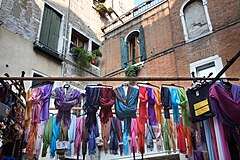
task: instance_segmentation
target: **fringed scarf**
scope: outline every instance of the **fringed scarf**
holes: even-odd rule
[[[35,145],[38,129],[38,127],[37,123],[35,124],[31,124],[30,130],[27,143],[26,148],[26,152],[25,154],[27,158],[32,159],[34,155],[34,152],[33,154]]]
[[[32,94],[32,103],[33,107],[32,118],[32,122],[30,123],[34,124],[33,123],[35,124],[40,122],[40,112],[42,104],[41,97],[42,97],[42,93],[41,88],[35,88]]]
[[[60,125],[59,121],[57,124],[56,116],[54,116],[53,119],[52,135],[52,138],[50,146],[50,158],[54,158],[55,157],[56,145],[56,141],[59,139],[60,135]]]
[[[87,130],[85,123],[86,125],[86,119],[87,118],[83,117],[82,122],[83,126],[82,124],[82,154],[85,158],[85,156],[87,152],[87,143],[89,139],[89,137],[88,128]]]
[[[76,131],[74,145],[74,153],[78,155],[79,156],[80,149],[82,138],[82,133],[83,121],[83,117],[80,117],[76,118]]]
[[[48,84],[41,87],[42,94],[41,98],[42,102],[42,106],[40,112],[40,121],[47,121],[49,118],[49,104],[52,91],[53,84]]]
[[[76,136],[75,137],[76,133],[76,115],[71,115],[71,121],[70,128],[68,130],[68,145],[66,154],[67,156],[71,156],[71,147],[72,149],[71,145],[74,141]]]
[[[185,154],[186,154],[187,146],[186,148],[185,136],[182,122],[182,118],[180,118],[180,122],[181,123],[177,124],[176,130],[177,128],[177,136],[178,134],[177,141],[177,146],[179,150],[180,153]]]
[[[148,93],[146,87],[140,86],[139,87],[139,94],[138,98],[140,99],[139,110],[139,121],[143,124],[147,123],[148,116],[147,109],[146,105],[148,101]]]
[[[109,120],[105,123],[101,123],[102,137],[103,143],[103,147],[105,154],[108,153],[108,143],[110,136],[110,131],[111,121],[111,117],[110,120]]]
[[[163,106],[161,101],[161,97],[160,97],[161,95],[160,90],[156,88],[155,90],[154,88],[154,94],[156,102],[154,106],[154,109],[157,123],[159,124],[163,124],[162,114],[162,110]]]
[[[176,148],[175,139],[173,126],[172,119],[171,118],[167,120],[168,124],[168,131],[171,142],[172,148],[173,148],[173,152],[176,153]]]
[[[68,127],[69,128],[71,121],[71,114],[70,112],[72,107],[77,106],[75,105],[80,105],[81,99],[81,93],[79,90],[75,89],[72,87],[68,88],[68,89],[65,94],[65,91],[63,87],[59,87],[57,88],[56,88],[52,94],[52,95],[55,99],[54,104],[55,104],[55,108],[58,109],[58,112],[56,121],[57,123],[60,122],[61,119],[63,119],[64,125]]]
[[[167,153],[171,153],[171,149],[169,140],[168,125],[167,120],[164,118],[163,117],[164,122],[162,126],[161,127],[162,131],[163,141],[165,151],[167,151]]]
[[[41,121],[38,125],[38,129],[37,136],[35,144],[34,151],[36,157],[40,157],[39,156],[41,150],[43,138],[44,131],[44,127],[46,122],[45,121]]]
[[[169,88],[170,93],[171,97],[172,104],[173,108],[173,116],[174,122],[179,123],[180,123],[180,115],[179,111],[178,106],[180,103],[180,99],[178,93],[178,89],[176,88]]]
[[[83,104],[83,109],[87,114],[86,122],[85,123],[87,129],[90,134],[90,130],[94,124],[96,124],[97,120],[96,122],[96,113],[99,108],[99,100],[101,89],[102,88],[92,88],[87,86],[86,89],[86,100],[84,106]]]
[[[92,125],[92,128],[91,126],[90,132],[88,144],[88,154],[91,155],[95,155],[96,153],[96,138],[99,137],[99,130],[98,123],[96,120],[96,123]],[[97,121],[97,118],[96,119]]]
[[[147,127],[146,135],[147,137],[147,148],[151,151],[152,151],[154,147],[153,140],[154,139],[156,139],[156,137],[153,129],[148,120]]]
[[[118,146],[119,146],[120,150],[120,155],[122,155],[122,145],[118,145],[120,141],[121,143],[122,141],[122,134],[121,123],[120,121],[117,117],[113,117],[111,121],[110,130],[110,142],[109,146],[110,150],[110,154],[112,154],[117,155],[118,153]]]
[[[131,151],[133,153],[137,153],[137,143],[136,139],[137,133],[137,120],[133,118],[132,117],[131,128],[131,133],[130,131],[131,135],[131,143],[130,141]]]
[[[145,131],[145,123],[142,123],[140,117],[137,117],[137,130],[138,144],[138,151],[143,154],[145,150],[144,149],[144,145]]]
[[[169,109],[172,109],[172,104],[171,97],[169,89],[165,87],[161,87],[161,98],[162,104],[164,107],[164,116],[166,119],[170,119],[170,116]]]
[[[99,114],[100,118],[102,124],[107,123],[108,119],[113,116],[112,111],[112,107],[115,102],[113,89],[111,88],[102,88],[101,91],[99,99],[100,105],[101,106],[100,115]]]
[[[155,113],[154,106],[156,102],[153,90],[152,88],[147,88],[148,94],[148,108],[149,124],[152,125],[156,125],[156,117]]]
[[[53,116],[50,116],[50,117],[44,129],[43,140],[43,146],[42,153],[42,157],[46,157],[48,146],[50,145],[52,138],[52,134],[53,120]]]
[[[30,88],[27,92],[26,95],[26,108],[24,118],[23,125],[25,128],[25,137],[24,139],[26,143],[28,137],[30,126],[30,122],[32,115],[32,97],[33,89]]]

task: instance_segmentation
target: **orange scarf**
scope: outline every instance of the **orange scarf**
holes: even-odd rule
[[[156,102],[154,106],[155,113],[157,122],[159,124],[163,124],[162,114],[162,110],[163,106],[162,104],[160,94],[161,96],[160,90],[156,88],[155,90],[154,88],[154,93]]]

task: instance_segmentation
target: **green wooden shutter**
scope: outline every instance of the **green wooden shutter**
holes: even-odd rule
[[[42,22],[40,37],[40,42],[45,45],[46,45],[47,47],[48,43],[49,29],[51,24],[51,20],[52,14],[51,10],[47,7],[45,5],[44,12]]]
[[[144,31],[142,26],[140,26],[139,31],[139,37],[140,47],[140,51],[141,61],[145,61],[147,58],[146,51],[145,42]]]
[[[121,51],[121,56],[122,68],[126,68],[128,65],[129,57],[128,50],[128,46],[126,42],[124,41],[124,37],[120,37],[120,41]]]

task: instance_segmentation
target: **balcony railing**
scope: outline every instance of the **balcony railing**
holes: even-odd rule
[[[163,2],[167,0],[149,0],[135,7],[121,16],[117,19],[114,20],[108,24],[103,27],[102,26],[102,30],[105,34],[106,33],[122,25],[138,16],[139,16],[146,11],[151,9]]]

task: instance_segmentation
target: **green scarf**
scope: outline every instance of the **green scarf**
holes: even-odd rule
[[[181,106],[182,110],[181,109],[182,112],[183,126],[190,126],[190,119],[189,121],[187,106],[186,108],[188,101],[187,96],[185,90],[183,88],[179,88],[181,89],[178,89],[178,93],[180,98],[180,103],[179,105]]]
[[[171,153],[171,149],[169,141],[168,125],[167,121],[163,115],[163,118],[164,124],[161,125],[162,133],[164,148],[166,152],[167,150],[167,153]]]
[[[52,138],[52,132],[53,120],[53,116],[50,116],[50,117],[47,123],[46,124],[44,129],[43,142],[42,157],[46,157],[48,146],[50,145]]]

